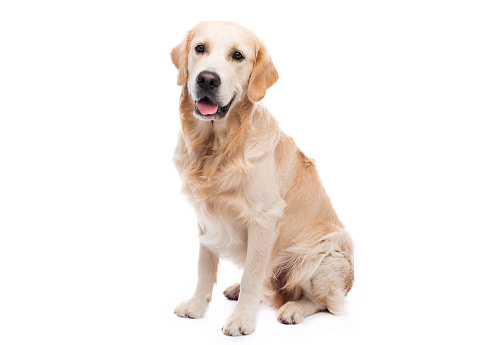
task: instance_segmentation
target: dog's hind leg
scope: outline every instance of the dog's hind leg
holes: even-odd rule
[[[331,314],[339,315],[344,313],[344,309],[345,297],[351,288],[354,280],[353,265],[353,250],[352,241],[348,233],[344,230],[340,229],[324,237],[321,241],[317,248],[318,252],[310,255],[302,260],[302,272],[306,272],[311,268],[310,274],[304,274],[294,279],[302,292],[300,299],[292,299],[283,305],[278,312],[278,320],[283,323],[292,324],[300,323],[305,317],[322,310],[328,310]]]
[[[354,250],[351,237],[345,230],[341,229],[340,231],[332,233],[324,242],[329,248],[326,255],[319,266],[312,275],[311,280],[312,298],[319,303],[325,306],[328,311],[333,314],[338,315],[344,314],[345,297],[352,287],[354,279],[353,254]]]
[[[345,297],[351,288],[354,278],[351,261],[346,258],[344,253],[340,252],[336,252],[330,254],[325,257],[320,265],[311,278],[311,282],[312,298],[318,303],[322,305],[331,313],[337,315],[341,315],[345,313]]]
[[[323,310],[327,310],[331,313],[337,315],[342,315],[345,311],[344,307],[345,301],[345,297],[352,284],[352,268],[348,261],[344,257],[342,253],[326,255],[321,263],[309,280],[301,284],[302,291],[302,295],[300,299],[287,302],[278,310],[278,320],[285,324],[296,324],[301,322],[306,317]]]

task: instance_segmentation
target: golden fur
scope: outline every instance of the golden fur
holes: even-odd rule
[[[186,317],[202,317],[211,296],[211,291],[216,279],[216,268],[219,256],[227,257],[245,269],[241,284],[230,287],[225,293],[228,298],[239,299],[235,312],[223,328],[224,333],[231,335],[247,334],[253,332],[256,307],[260,298],[266,299],[274,306],[280,308],[278,320],[285,323],[298,323],[306,316],[320,310],[341,313],[344,298],[353,285],[353,246],[351,238],[338,218],[322,185],[314,163],[297,147],[292,139],[281,131],[276,120],[259,101],[264,97],[267,89],[277,81],[278,75],[266,48],[254,34],[236,24],[227,22],[203,22],[190,31],[182,43],[173,50],[171,55],[174,65],[179,69],[178,84],[182,86],[180,102],[181,129],[174,157],[174,162],[181,176],[184,191],[195,208],[198,217],[200,236],[200,262],[198,287],[193,298],[180,304],[174,313]],[[191,56],[198,39],[214,48],[213,52],[225,50],[225,41],[254,49],[247,49],[244,64],[218,60],[216,69],[224,69],[226,74],[239,74],[233,79],[243,81],[234,87],[236,100],[225,117],[214,121],[202,121],[193,115],[196,105],[189,87],[197,67],[210,68],[214,65],[202,62],[209,56]]]

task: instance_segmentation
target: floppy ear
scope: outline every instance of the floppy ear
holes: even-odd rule
[[[186,85],[188,78],[188,74],[187,65],[189,46],[191,39],[192,35],[192,31],[190,31],[179,45],[172,49],[171,53],[171,57],[172,61],[175,66],[179,71],[177,80],[177,84],[180,86]]]
[[[264,98],[267,89],[271,87],[279,78],[278,72],[274,66],[269,54],[263,44],[259,42],[256,60],[255,64],[250,77],[248,91],[248,96],[251,101],[258,102]]]

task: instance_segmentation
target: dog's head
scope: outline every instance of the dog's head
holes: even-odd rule
[[[266,90],[278,80],[278,74],[266,49],[259,39],[253,33],[239,25],[229,22],[202,22],[189,32],[183,41],[171,51],[171,57],[174,65],[179,70],[177,82],[179,86],[187,86],[188,91],[195,103],[194,115],[200,120],[222,120],[229,113],[235,104],[246,98],[253,102],[258,102],[265,96]]]

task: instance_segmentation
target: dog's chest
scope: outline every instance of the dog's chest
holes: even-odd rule
[[[232,159],[223,161],[218,165],[218,157],[198,154],[194,151],[188,152],[184,141],[181,137],[174,157],[174,161],[183,181],[183,191],[195,208],[200,228],[200,242],[211,250],[236,262],[244,264],[246,256],[248,233],[249,226],[258,227],[272,228],[277,218],[281,216],[285,204],[279,193],[279,184],[275,172],[273,150],[266,152],[267,146],[261,145],[258,150],[247,149],[242,155],[237,155]]]
[[[247,229],[242,218],[239,217],[237,213],[249,207],[246,205],[242,205],[243,201],[239,197],[237,202],[234,197],[229,198],[219,197],[214,200],[198,201],[192,201],[195,207],[200,228],[199,241],[211,250],[234,261],[244,263],[246,257],[247,239]],[[240,203],[240,205],[235,205],[235,203]]]

